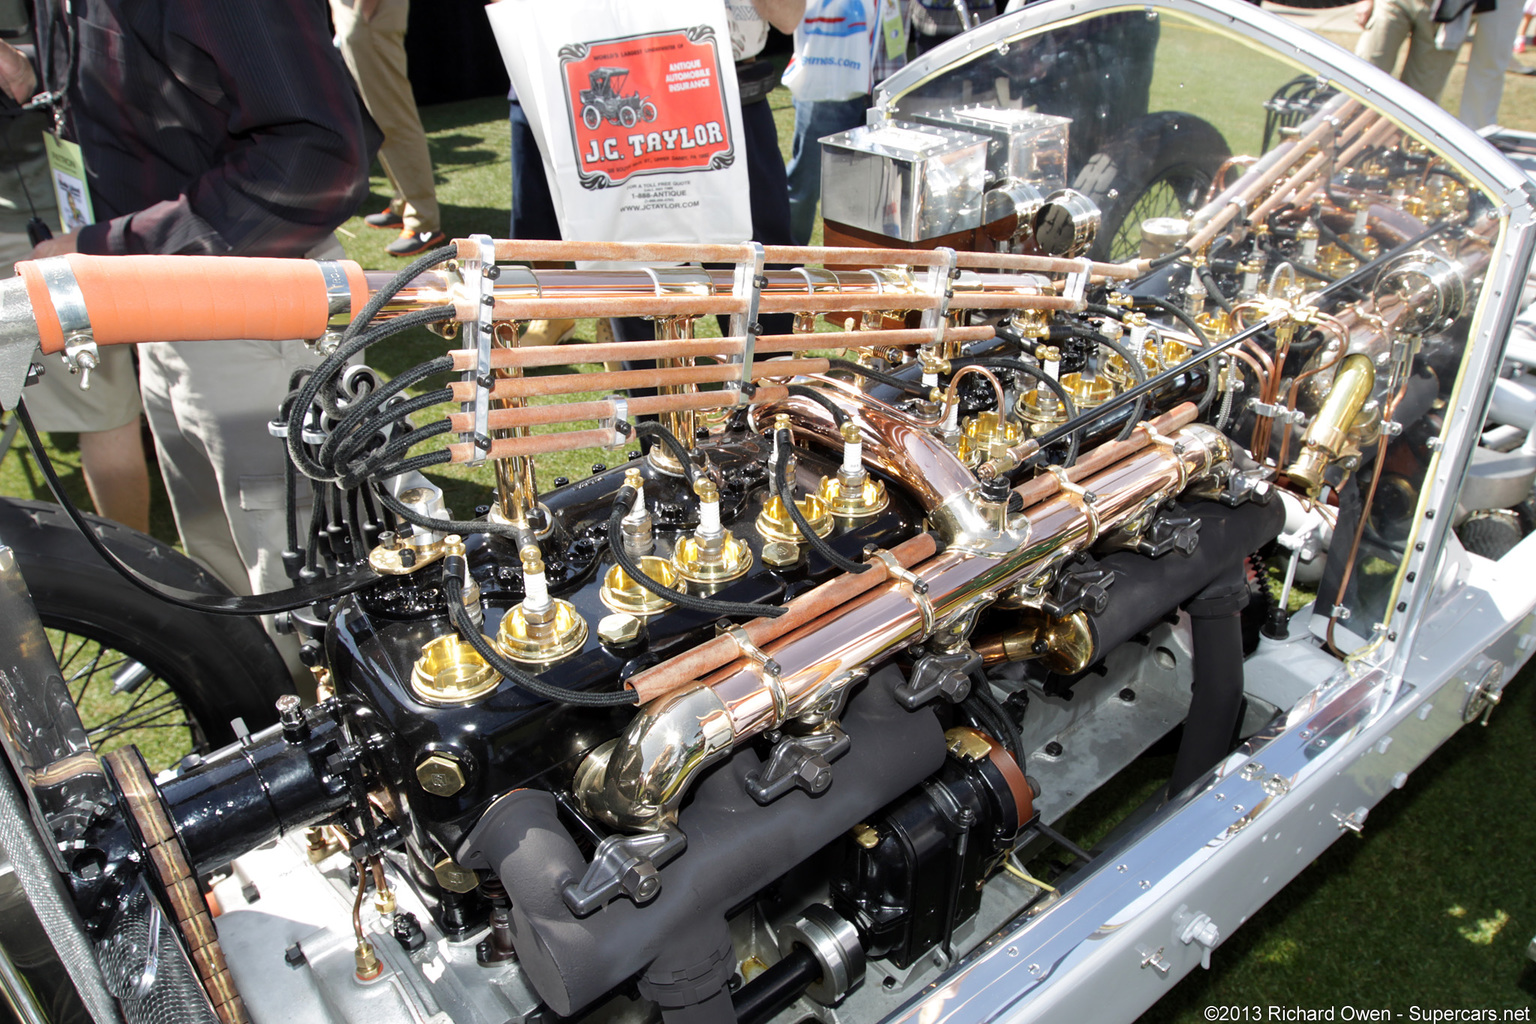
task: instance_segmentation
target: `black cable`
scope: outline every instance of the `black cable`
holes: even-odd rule
[[[659,422],[647,420],[640,420],[633,425],[636,437],[652,437],[660,442],[680,465],[683,473],[691,489],[697,480],[697,468],[693,463],[691,454],[679,438]]]
[[[513,526],[485,520],[464,521],[448,519],[435,519],[424,516],[406,506],[380,485],[375,491],[380,502],[398,517],[414,526],[436,532],[466,535],[477,533],[487,533],[516,537],[517,533]],[[451,457],[447,451],[428,453],[442,456],[437,462],[448,461]],[[391,476],[399,474],[391,472]]]
[[[869,564],[856,562],[843,556],[830,546],[814,529],[802,513],[794,500],[788,474],[791,443],[791,432],[788,428],[776,431],[777,458],[773,459],[777,492],[795,526],[810,547],[835,567],[850,573],[862,573],[870,568]]]
[[[347,409],[341,420],[330,432],[316,453],[316,461],[323,465],[330,465],[345,442],[360,425],[385,403],[412,385],[426,378],[452,370],[452,358],[445,355],[406,369],[375,391],[353,402]],[[396,408],[388,410],[387,421],[397,420],[408,414]],[[432,394],[448,392],[451,399],[451,389],[439,389]],[[334,461],[346,462],[346,455]]]
[[[1201,265],[1195,268],[1209,296],[1213,298],[1226,314],[1230,316],[1234,313],[1235,307],[1220,289],[1219,283],[1209,265]]]
[[[330,379],[342,370],[353,355],[384,339],[411,327],[450,319],[454,314],[454,306],[430,307],[405,314],[378,327],[343,341],[333,353],[306,378],[289,410],[287,445],[290,457],[302,472],[313,479],[329,479],[326,468],[310,457],[303,444],[303,423],[321,390],[331,386]]]
[[[1123,322],[1126,310],[1122,308],[1108,305],[1092,303],[1085,303],[1085,311],[1091,314],[1108,317]]]
[[[722,617],[777,617],[786,613],[785,607],[749,603],[724,601],[700,597],[666,587],[647,575],[625,549],[621,522],[632,508],[636,494],[636,488],[625,485],[615,495],[607,531],[611,552],[617,563],[635,583],[655,595],[682,608]]]
[[[1023,767],[1023,743],[1020,729],[1007,710],[996,698],[991,689],[990,683],[984,669],[979,668],[971,673],[972,683],[971,695],[999,725],[1002,734],[994,736]]]
[[[841,428],[850,418],[846,411],[820,391],[807,385],[795,384],[789,384],[786,390],[791,395],[805,398],[814,402],[819,405],[831,415],[836,425]]]
[[[15,411],[25,431],[32,454],[57,501],[82,535],[111,568],[140,590],[173,605],[211,614],[248,616],[273,614],[313,606],[356,591],[376,581],[379,577],[365,564],[310,584],[272,593],[245,597],[182,590],[147,577],[122,561],[109,549],[70,499],[28,414],[23,399]]]
[[[1068,391],[1062,385],[1040,369],[1022,361],[1000,357],[969,357],[951,361],[952,368],[957,369],[969,365],[1010,370],[1022,373],[1046,385],[1061,402],[1066,421],[1064,426],[1069,428],[1078,415],[1078,411]],[[1069,430],[1065,435],[1068,445],[1061,465],[1068,467],[1074,465],[1080,449],[1080,440],[1077,432]],[[996,329],[1000,337],[1006,329],[1000,324]]]
[[[382,469],[377,475],[382,478],[389,478],[399,476],[409,472],[418,471],[437,465],[450,462],[452,457],[450,452],[445,449],[437,450],[412,457],[392,466]],[[386,511],[397,516],[398,514],[386,507]]]
[[[1319,219],[1316,223],[1321,234],[1330,242],[1335,245],[1356,261],[1362,264],[1370,262],[1370,258],[1353,247],[1346,239],[1335,232]]]
[[[1182,309],[1176,305],[1158,297],[1149,295],[1135,297],[1136,304],[1153,307],[1177,319],[1194,334],[1199,343],[1201,348],[1208,348],[1211,344],[1209,338],[1197,322]]]
[[[830,368],[847,371],[904,392],[928,400],[932,390],[918,382],[911,381],[867,367],[848,360],[833,358],[828,360]]]
[[[512,684],[538,697],[557,703],[587,707],[608,707],[634,705],[638,702],[638,693],[629,689],[607,693],[594,693],[567,689],[547,682],[516,667],[488,642],[481,630],[470,618],[462,600],[463,581],[458,575],[445,573],[442,582],[445,602],[450,623],[491,668]]]
[[[1129,370],[1135,378],[1137,386],[1146,382],[1145,365],[1137,358],[1123,345],[1106,337],[1100,336],[1098,340],[1100,344],[1109,348],[1125,362]],[[1132,414],[1117,436],[1116,440],[1125,440],[1144,416],[1147,397],[1145,393],[1138,397]]]
[[[340,485],[348,489],[359,487],[376,476],[386,478],[399,475],[395,472],[379,473],[388,461],[402,455],[412,447],[432,438],[451,431],[453,425],[447,420],[440,420],[423,427],[412,430],[396,438],[379,450],[370,454],[359,465],[349,465],[340,478]]]

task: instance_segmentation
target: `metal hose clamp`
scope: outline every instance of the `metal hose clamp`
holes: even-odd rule
[[[1088,538],[1084,543],[1083,548],[1091,547],[1099,537],[1101,530],[1100,520],[1095,505],[1097,496],[1071,480],[1064,468],[1058,465],[1052,465],[1047,468],[1057,480],[1059,491],[1083,512],[1089,528]]]
[[[932,600],[928,595],[928,586],[927,582],[900,564],[891,551],[870,547],[865,552],[868,558],[880,561],[886,568],[889,577],[909,587],[918,606],[924,628],[918,642],[923,641],[934,634],[937,624],[937,616]]]
[[[774,706],[776,721],[781,723],[788,718],[788,698],[781,679],[781,670],[779,664],[759,648],[750,638],[743,627],[739,625],[732,625],[725,631],[735,643],[742,655],[758,665],[764,683],[770,694]]]

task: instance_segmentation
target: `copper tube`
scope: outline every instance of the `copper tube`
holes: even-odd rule
[[[1177,449],[1161,446],[1135,454],[1093,477],[1089,486],[1097,496],[1091,520],[1084,504],[1065,494],[1036,507],[1031,517],[1029,541],[992,556],[953,547],[918,566],[915,573],[927,587],[921,600],[904,580],[885,583],[763,648],[779,669],[772,681],[753,663],[740,658],[696,685],[645,706],[617,740],[598,749],[577,770],[577,791],[585,810],[624,830],[651,830],[669,826],[698,773],[749,738],[838,700],[859,674],[924,638],[923,600],[929,602],[938,623],[1019,583],[1039,579],[1092,542],[1101,530],[1111,531],[1177,491],[1182,482],[1198,480],[1227,457],[1227,442],[1214,430],[1194,425],[1176,432]]]
[[[1118,264],[1030,255],[999,253],[960,252],[956,258],[956,266],[962,268],[992,268],[1029,271],[1048,274],[1080,273],[1087,266],[1091,276],[1118,279],[1131,279],[1139,275],[1132,265],[1125,263]]]
[[[1066,470],[1067,479],[1077,482],[1146,447],[1151,442],[1146,430],[1136,429],[1126,440],[1110,442],[1099,446],[1081,456],[1074,465]],[[1060,491],[1059,482],[1054,474],[1046,473],[1027,481],[1013,490],[1021,496],[1026,510]],[[1166,435],[1195,421],[1198,415],[1196,404],[1186,402],[1149,422],[1157,432]]]
[[[685,409],[704,411],[779,400],[787,395],[787,391],[779,385],[761,385],[748,403],[742,403],[739,391],[722,390],[684,395],[657,395],[626,399],[630,416],[650,415]],[[609,399],[601,400],[528,406],[513,410],[493,409],[489,414],[490,428],[529,427],[609,418],[614,414],[615,406]],[[473,427],[473,413],[452,413],[448,418],[453,432],[469,432]]]
[[[572,345],[545,345],[493,350],[491,357],[492,369],[518,365],[525,368],[630,359],[646,359],[682,356],[717,356],[725,358],[740,356],[745,345],[741,337],[723,337],[685,341],[624,342]],[[933,343],[939,334],[936,329],[869,330],[759,336],[754,351],[759,355],[795,353],[811,350],[848,347],[864,348],[878,346],[903,347]],[[990,340],[996,335],[992,327],[949,327],[944,334],[945,339],[968,343]],[[476,353],[465,348],[447,353],[453,358],[455,371],[464,372],[476,369]]]
[[[708,315],[744,313],[746,309],[746,301],[728,295],[712,297],[635,295],[627,297],[575,296],[552,298],[499,298],[495,300],[494,317],[499,320],[522,320],[597,317]],[[479,311],[473,304],[455,302],[456,318],[462,321],[475,319]]]
[[[965,309],[996,309],[1001,308],[1055,310],[1076,310],[1082,308],[1082,303],[1061,296],[1049,295],[1034,295],[1023,293],[988,292],[983,294],[957,294],[949,301],[950,310]]]
[[[1208,220],[1185,244],[1192,253],[1205,248],[1247,204],[1278,181],[1311,147],[1336,130],[1334,122],[1352,115],[1359,102],[1341,95],[1302,124],[1309,127],[1305,135],[1292,142],[1283,144],[1264,157],[1229,189],[1205,206],[1205,210],[1215,207]],[[1362,129],[1375,119],[1375,112],[1365,111],[1344,130]]]
[[[602,447],[610,444],[614,435],[611,429],[591,429],[580,431],[571,431],[495,439],[485,457],[492,460],[522,456],[528,456],[593,447]],[[469,463],[476,460],[476,448],[471,442],[456,442],[446,446],[454,463]]]
[[[492,387],[491,397],[496,399],[655,387],[686,384],[715,383],[738,380],[743,376],[740,364],[717,364],[703,366],[616,371],[591,374],[568,373],[534,377],[498,379]],[[759,360],[753,364],[753,379],[784,377],[826,372],[830,367],[826,359]],[[449,384],[455,402],[472,401],[478,385],[472,381],[456,381]]]
[[[864,572],[841,575],[787,602],[785,615],[774,618],[760,618],[744,624],[749,641],[760,647],[833,611],[888,579],[887,567],[880,560],[872,560]],[[697,679],[740,658],[742,651],[731,636],[720,636],[638,674],[627,681],[643,704],[693,685]],[[923,533],[904,541],[890,551],[900,565],[908,568],[931,557],[938,548],[932,534]]]

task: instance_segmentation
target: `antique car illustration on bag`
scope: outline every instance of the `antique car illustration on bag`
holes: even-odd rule
[[[580,91],[581,117],[588,130],[596,130],[604,119],[611,124],[628,128],[640,122],[656,121],[657,111],[653,102],[635,92],[624,95],[623,90],[629,73],[628,69],[620,67],[600,67],[589,72],[590,88]]]

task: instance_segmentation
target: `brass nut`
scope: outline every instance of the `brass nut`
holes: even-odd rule
[[[467,893],[478,887],[479,881],[475,872],[461,866],[450,858],[445,858],[436,863],[433,869],[437,883],[445,890],[457,893]]]
[[[641,622],[637,617],[624,613],[614,613],[604,616],[599,622],[597,631],[600,642],[609,646],[624,646],[635,642],[639,637]]]
[[[424,790],[435,795],[446,797],[454,795],[464,788],[466,779],[462,765],[454,758],[447,755],[434,753],[423,759],[416,767],[416,774],[418,781]]]

